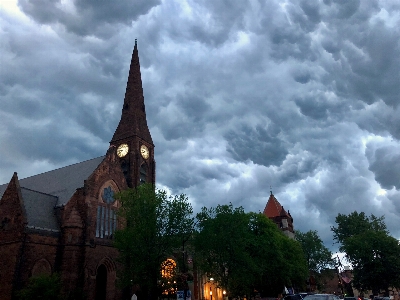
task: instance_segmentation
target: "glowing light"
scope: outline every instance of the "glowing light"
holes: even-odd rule
[[[163,278],[172,278],[174,274],[176,266],[176,262],[172,259],[168,259],[162,263],[161,270],[161,274]]]

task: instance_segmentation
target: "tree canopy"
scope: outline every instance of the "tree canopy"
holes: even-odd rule
[[[231,205],[219,205],[214,208],[203,208],[197,216],[199,223],[199,231],[194,240],[197,266],[204,272],[215,279],[224,290],[231,296],[251,295],[254,290],[270,295],[280,293],[285,286],[303,285],[307,276],[307,269],[300,245],[294,240],[290,239],[283,234],[272,221],[262,214],[256,213],[246,213],[242,207],[235,208]]]
[[[337,226],[331,228],[334,234],[334,238],[340,245],[339,250],[346,253],[346,257],[353,267],[353,286],[361,291],[370,290],[377,294],[381,289],[388,292],[390,287],[400,287],[400,246],[399,241],[389,235],[384,221],[384,217],[377,217],[373,215],[369,217],[362,213],[354,212],[348,215],[340,214],[336,217],[336,222]]]
[[[324,245],[317,232],[317,231],[310,230],[310,231],[304,233],[296,230],[296,239],[301,245],[305,259],[306,259],[309,272],[315,279],[318,288],[320,286],[322,281],[324,277],[324,272],[321,272],[325,269],[334,267],[334,262],[332,258],[332,252],[326,247]]]
[[[124,224],[121,229],[117,230],[115,234],[115,245],[119,251],[119,260],[124,266],[124,271],[120,275],[122,287],[139,286],[141,291],[138,296],[150,299],[156,299],[160,290],[159,282],[162,278],[161,273],[162,265],[174,252],[181,244],[182,237],[192,234],[194,221],[192,207],[185,195],[169,196],[162,190],[157,190],[152,184],[144,184],[134,189],[130,189],[117,194],[116,199],[120,202],[119,215]]]

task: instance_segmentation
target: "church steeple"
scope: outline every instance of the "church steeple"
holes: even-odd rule
[[[110,143],[111,144],[124,139],[135,136],[139,137],[153,146],[153,142],[147,124],[144,100],[141,76],[139,58],[137,46],[137,42],[135,39],[135,44],[132,56],[128,79],[126,89],[121,119]]]
[[[119,124],[110,142],[110,149],[115,152],[119,160],[128,187],[135,187],[140,184],[145,182],[155,184],[155,171],[154,146],[150,132],[147,124],[144,100],[137,43],[136,39],[132,56],[121,117]]]

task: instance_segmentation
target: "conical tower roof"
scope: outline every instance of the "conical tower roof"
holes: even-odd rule
[[[265,208],[263,212],[263,214],[267,216],[268,218],[272,218],[280,216],[287,216],[289,217],[288,213],[285,211],[283,207],[271,192],[271,194],[269,198]]]
[[[121,118],[117,128],[110,143],[113,143],[130,137],[137,136],[152,145],[153,143],[147,124],[144,100],[141,76],[139,58],[137,46],[137,42],[135,39],[135,44],[132,56],[126,90]]]

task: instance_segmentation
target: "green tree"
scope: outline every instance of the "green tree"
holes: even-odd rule
[[[199,232],[195,237],[194,243],[195,249],[195,257],[197,265],[204,273],[213,278],[225,289],[231,293],[241,290],[243,286],[247,286],[250,279],[247,275],[248,271],[252,266],[252,263],[249,254],[245,252],[248,236],[246,232],[246,227],[248,223],[248,219],[242,207],[234,209],[232,205],[218,205],[217,207],[208,209],[203,207],[201,212],[197,216],[199,223]]]
[[[49,300],[57,300],[61,299],[60,295],[61,287],[60,279],[57,273],[52,275],[42,275],[30,278],[28,285],[17,293],[17,298],[21,300],[40,300],[44,299]]]
[[[231,205],[219,205],[214,208],[203,208],[201,213],[197,215],[199,222],[199,231],[195,238],[194,243],[196,251],[196,261],[200,269],[215,279],[222,288],[227,290],[229,296],[237,296],[250,295],[256,290],[264,294],[272,295],[281,292],[284,285],[290,286],[303,283],[307,275],[307,270],[300,246],[297,242],[288,238],[279,230],[275,224],[262,214],[252,213],[246,213],[242,207],[235,208]]]
[[[254,241],[251,245],[249,251],[257,251],[252,256],[254,260],[259,267],[258,272],[254,277],[255,289],[265,295],[272,296],[281,293],[284,286],[291,287],[302,288],[308,275],[307,266],[299,243],[283,234],[274,223],[263,214],[250,213],[250,222],[252,230],[252,234]]]
[[[352,282],[354,287],[360,290],[371,290],[376,293],[383,289],[388,293],[390,287],[400,287],[400,246],[399,241],[389,235],[383,216],[378,218],[373,215],[368,217],[363,213],[354,212],[348,215],[339,214],[336,218],[337,227],[330,228],[334,234],[334,238],[340,245],[339,250],[346,253],[346,257],[353,267],[353,271],[354,277]]]
[[[189,236],[192,232],[194,223],[192,206],[185,195],[173,196],[168,196],[165,191],[156,189],[150,184],[143,184],[137,188],[124,191],[115,196],[120,202],[119,216],[123,223],[123,229],[117,231],[115,235],[115,244],[120,254],[119,258],[124,267],[124,272],[120,275],[122,287],[140,286],[139,298],[156,299],[160,291],[161,267],[163,262],[181,246],[182,236]]]
[[[314,276],[318,287],[320,287],[321,282],[324,278],[322,271],[327,268],[334,268],[334,262],[332,258],[332,253],[329,249],[325,247],[322,241],[318,235],[317,231],[309,231],[304,233],[296,230],[296,239],[301,245],[307,264],[310,275]]]

